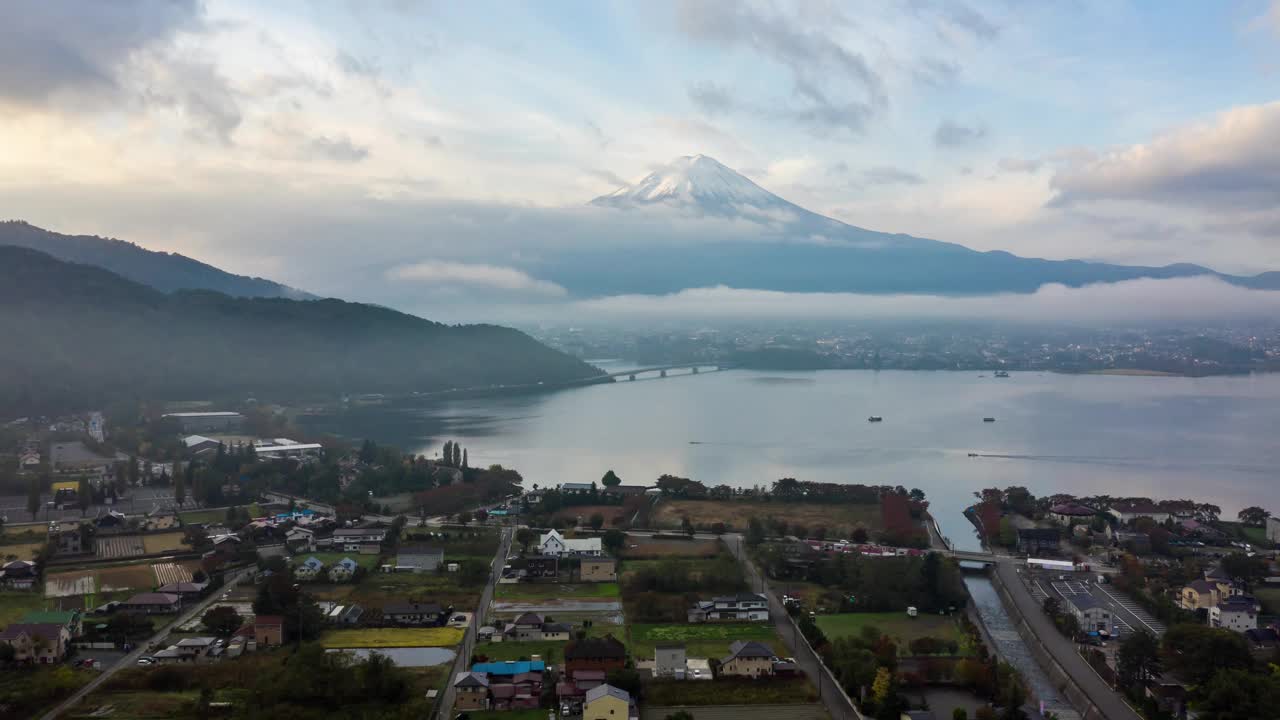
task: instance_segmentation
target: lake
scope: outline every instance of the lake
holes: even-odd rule
[[[1241,507],[1271,502],[1280,463],[1280,374],[1196,378],[1012,373],[1008,379],[975,372],[866,371],[770,372],[733,371],[591,386],[537,395],[441,400],[413,408],[357,408],[338,415],[305,419],[307,428],[376,440],[430,455],[447,439],[461,441],[473,465],[498,463],[521,471],[527,487],[596,480],[612,468],[629,484],[650,484],[664,472],[738,487],[767,486],[777,478],[922,487],[943,530],[960,547],[977,548],[973,530],[960,513],[981,487],[1024,485],[1037,495],[1058,492],[1188,498],[1219,504],[1230,519]],[[869,415],[883,416],[883,422],[868,423]],[[968,457],[970,451],[995,457]]]

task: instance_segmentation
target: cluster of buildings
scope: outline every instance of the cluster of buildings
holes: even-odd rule
[[[83,636],[83,624],[81,614],[77,611],[32,611],[0,631],[0,645],[6,645],[13,649],[15,662],[26,664],[56,664],[66,657],[72,640]]]
[[[1206,623],[1213,627],[1227,629],[1240,633],[1258,629],[1261,604],[1252,596],[1247,594],[1218,567],[1205,571],[1204,575],[1182,587],[1178,594],[1178,605],[1184,609],[1193,612],[1204,611]]]

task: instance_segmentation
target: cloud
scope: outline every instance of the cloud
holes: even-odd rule
[[[1020,158],[1006,157],[998,160],[998,167],[1001,171],[1018,173],[1023,172],[1034,172],[1042,166],[1043,161],[1037,158]]]
[[[736,3],[721,3],[686,0],[678,4],[677,25],[687,37],[724,49],[750,49],[780,65],[791,76],[793,97],[799,101],[785,116],[820,133],[835,131],[862,132],[869,117],[889,104],[884,81],[860,51],[847,47],[832,34],[832,28],[850,23],[834,6],[825,6],[820,10],[805,5],[807,11],[793,14]],[[724,100],[724,95],[691,93],[694,102]]]
[[[690,99],[703,113],[713,115],[725,113],[734,109],[736,104],[728,89],[711,82],[704,81],[690,86],[687,91]]]
[[[356,144],[346,137],[329,138],[324,135],[311,140],[308,146],[311,150],[332,161],[342,163],[357,163],[367,158],[369,154],[368,147]]]
[[[601,168],[585,168],[584,172],[588,175],[616,187],[626,186],[630,184],[628,180],[609,170]]]
[[[376,78],[381,72],[380,67],[374,62],[357,57],[343,50],[339,50],[336,55],[335,62],[342,71],[352,75],[369,78]]]
[[[925,183],[924,178],[917,174],[897,168],[888,166],[880,166],[865,170],[862,175],[864,181],[874,185],[888,185],[897,184],[916,185]]]
[[[944,148],[959,148],[973,145],[983,140],[987,135],[987,129],[980,125],[965,125],[949,120],[944,120],[936,129],[933,137],[935,145]]]
[[[202,23],[203,7],[199,0],[114,0],[110,2],[77,2],[73,0],[43,0],[30,3],[3,3],[0,12],[0,96],[31,103],[40,103],[61,92],[110,93],[119,88],[118,72],[141,50],[166,43],[181,31],[199,29]]]
[[[1162,322],[1201,322],[1247,318],[1266,319],[1280,312],[1280,292],[1252,290],[1233,286],[1210,276],[1164,280],[1145,279],[1073,288],[1050,284],[1029,295],[994,295],[971,297],[946,297],[930,295],[866,295],[847,293],[793,293],[732,288],[723,286],[690,289],[666,295],[623,295],[573,302],[565,313],[574,318],[620,319],[776,319],[780,318],[831,319],[923,319],[1085,324],[1107,327]]]
[[[1275,208],[1280,186],[1280,101],[1267,104],[1233,108],[1203,122],[1171,130],[1146,143],[1119,148],[1092,158],[1084,157],[1061,168],[1052,178],[1052,187],[1058,192],[1054,204],[1061,205],[1087,201],[1126,199],[1167,206],[1189,206],[1218,211]]]
[[[468,286],[477,288],[516,292],[553,297],[561,297],[567,294],[564,288],[554,283],[537,279],[518,269],[485,264],[472,264],[442,261],[432,261],[396,267],[387,272],[388,279],[452,286]]]

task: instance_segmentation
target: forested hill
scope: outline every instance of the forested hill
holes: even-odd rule
[[[281,297],[297,299],[313,298],[309,294],[263,278],[236,275],[180,254],[152,251],[127,241],[86,235],[67,235],[43,229],[22,221],[0,221],[0,244],[25,247],[45,252],[61,260],[97,266],[132,280],[165,292],[187,289],[211,290],[239,297]]]
[[[340,301],[235,298],[208,291],[161,292],[95,267],[65,262],[27,248],[0,246],[0,405],[0,410],[13,414],[95,405],[122,397],[168,399],[257,397],[263,400],[326,397],[341,393],[397,393],[495,385],[549,384],[591,377],[600,371],[512,329],[490,325],[448,326],[380,307]]]

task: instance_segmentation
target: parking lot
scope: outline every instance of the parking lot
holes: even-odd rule
[[[1028,576],[1027,581],[1031,594],[1040,604],[1048,597],[1056,597],[1065,604],[1072,598],[1089,595],[1100,604],[1110,610],[1114,621],[1114,637],[1119,639],[1140,629],[1145,630],[1159,637],[1167,628],[1134,601],[1108,583],[1098,583],[1095,575],[1084,573],[1057,574],[1050,572],[1035,572]]]

